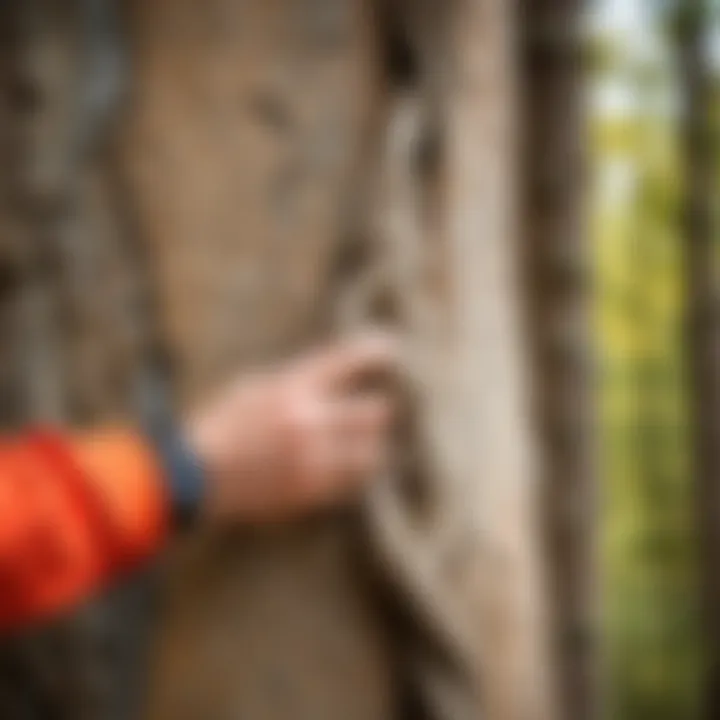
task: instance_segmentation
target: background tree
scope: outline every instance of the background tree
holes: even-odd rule
[[[600,717],[600,688],[598,682],[598,582],[596,476],[590,298],[590,251],[586,209],[587,131],[585,120],[586,82],[582,25],[586,8],[583,0],[531,0],[521,4],[521,23],[524,51],[522,68],[524,147],[522,179],[525,190],[525,218],[524,239],[528,261],[527,274],[530,285],[529,328],[534,341],[535,363],[536,424],[541,439],[542,497],[550,572],[552,629],[560,689],[561,718]]]
[[[707,671],[704,689],[704,717],[715,718],[720,714],[720,620],[717,609],[720,605],[720,525],[717,518],[720,505],[720,290],[717,253],[715,211],[718,188],[712,101],[712,72],[709,41],[712,4],[709,0],[683,0],[672,9],[672,28],[676,43],[681,105],[682,171],[682,227],[685,251],[685,283],[687,295],[687,334],[689,357],[689,377],[693,418],[693,439],[701,549],[701,567]]]

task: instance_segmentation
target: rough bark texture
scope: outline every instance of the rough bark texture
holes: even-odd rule
[[[2,175],[0,182],[0,265],[2,276],[0,358],[0,404],[4,428],[35,422],[86,423],[135,415],[134,388],[144,369],[142,331],[133,308],[138,275],[114,206],[111,175],[106,160],[112,135],[110,122],[120,90],[121,70],[111,4],[99,0],[87,3],[34,0],[21,3],[3,3],[0,9],[0,144]],[[142,649],[150,616],[143,582],[136,581],[96,601],[65,620],[2,643],[0,650],[0,716],[4,718],[124,718],[135,712],[143,676]]]
[[[56,148],[76,148],[68,124],[85,122],[74,115],[82,73],[68,2],[32,0],[57,9],[58,32],[33,31],[43,49],[29,67],[46,67],[49,97],[39,113],[24,84],[15,85],[16,52],[2,62],[14,120],[3,128],[3,148],[33,150],[16,162],[21,176],[8,176],[2,241],[8,333],[2,348],[17,348],[18,357],[3,356],[4,388],[16,394],[11,421],[21,422],[28,407],[53,417],[89,419],[135,410],[122,404],[164,358],[172,392],[186,408],[233,371],[277,358],[380,312],[406,333],[412,418],[400,443],[395,483],[381,484],[364,510],[319,517],[278,531],[239,531],[194,538],[175,554],[152,677],[148,716],[160,720],[240,718],[380,720],[402,716],[444,719],[549,720],[554,717],[549,690],[531,434],[517,268],[514,4],[502,0],[398,1],[340,0],[128,0],[127,40],[133,78],[118,166],[86,151],[81,164],[54,157]],[[73,624],[63,635],[83,671],[70,683],[46,639],[22,647],[41,647],[54,689],[38,694],[38,662],[27,694],[66,717],[106,718],[129,710],[107,689],[100,704],[89,703],[90,669],[115,675],[96,625],[84,637]],[[119,276],[151,288],[152,304],[140,307],[106,292]],[[24,232],[61,258],[23,269]],[[128,385],[101,374],[127,356]],[[124,336],[123,312],[129,312],[129,352],[114,349]],[[32,165],[35,190],[24,198],[24,175]],[[66,186],[77,192],[74,203],[54,201]],[[41,709],[33,715],[12,710],[1,717],[53,717]],[[133,626],[115,613],[103,627]],[[46,59],[59,47],[70,62]],[[24,662],[14,655],[6,667],[16,671]],[[43,357],[43,374],[26,362]],[[112,689],[122,691],[128,680],[120,676]]]
[[[166,351],[183,405],[194,403],[230,373],[288,354],[327,333],[335,294],[338,256],[350,227],[346,224],[371,147],[381,81],[374,44],[377,30],[367,4],[357,0],[315,0],[211,3],[200,0],[140,0],[133,5],[135,84],[128,139],[128,172],[136,200],[138,222],[157,285],[158,309]],[[388,718],[393,716],[392,675],[385,635],[358,558],[354,518],[342,515],[319,518],[280,530],[235,532],[195,539],[185,550],[170,592],[148,715],[153,718]]]
[[[595,471],[590,335],[589,280],[589,249],[585,224],[585,139],[581,24],[583,0],[528,0],[522,4],[523,52],[523,94],[525,127],[522,176],[525,188],[524,235],[529,288],[529,321],[534,344],[536,420],[541,440],[542,499],[549,560],[553,643],[559,683],[559,718],[574,720],[599,716],[597,587]]]
[[[679,3],[676,21],[678,61],[682,86],[683,109],[681,133],[684,182],[682,213],[684,231],[687,304],[687,327],[690,352],[689,367],[693,414],[695,457],[697,478],[698,518],[701,537],[701,562],[706,660],[703,716],[708,719],[720,716],[720,620],[717,609],[720,604],[720,529],[717,521],[720,498],[720,281],[715,233],[714,212],[717,188],[711,117],[713,96],[711,66],[708,53],[710,4],[701,0]]]
[[[527,350],[522,334],[518,245],[516,220],[518,213],[516,70],[515,4],[494,0],[467,0],[459,5],[450,47],[457,47],[446,118],[447,166],[446,215],[443,222],[451,288],[446,326],[456,335],[450,346],[457,353],[444,372],[453,379],[447,395],[460,404],[449,425],[458,444],[446,456],[455,455],[461,474],[438,475],[438,484],[447,487],[448,499],[457,504],[468,523],[468,538],[477,548],[452,594],[465,601],[473,646],[481,650],[481,679],[487,718],[555,718],[549,684],[550,665],[546,650],[542,563],[537,532],[537,487],[528,403]]]
[[[389,114],[378,236],[381,240],[380,265],[388,274],[396,321],[407,333],[410,389],[417,413],[410,455],[419,463],[400,469],[409,488],[401,495],[402,484],[382,485],[372,498],[370,518],[381,555],[392,570],[391,578],[419,619],[404,664],[413,669],[419,695],[437,718],[554,718],[544,624],[543,571],[539,553],[533,454],[521,318],[516,218],[518,193],[516,166],[514,13],[512,4],[497,2],[453,2],[442,7],[419,4],[411,29],[418,76],[396,99]]]

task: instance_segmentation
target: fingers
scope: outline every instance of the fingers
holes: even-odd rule
[[[399,363],[399,346],[396,338],[390,333],[377,331],[368,333],[342,344],[325,349],[306,358],[302,366],[320,386],[327,390],[341,391],[355,388],[365,380],[377,375],[396,373]]]
[[[384,434],[388,427],[393,414],[393,405],[389,398],[376,393],[348,397],[343,401],[337,403],[336,416],[335,422],[338,433],[348,437],[369,435],[373,437]]]
[[[384,455],[382,444],[373,439],[366,437],[364,438],[354,438],[352,443],[347,443],[342,446],[338,444],[328,444],[324,446],[323,451],[314,457],[310,472],[307,476],[308,482],[306,486],[308,504],[326,506],[351,497],[372,480],[382,467]]]
[[[363,485],[374,478],[383,464],[394,407],[391,389],[372,382],[395,372],[398,366],[398,346],[393,336],[383,333],[372,333],[309,355],[271,371],[245,377],[214,404],[193,431],[193,442],[208,471],[208,513],[212,515],[261,520],[285,517],[348,500]]]
[[[323,499],[324,503],[333,502],[341,498],[350,496],[374,477],[383,465],[387,450],[386,435],[392,416],[391,404],[381,396],[367,396],[353,398],[335,404],[329,412],[323,428],[316,438],[313,457],[308,457],[308,469],[309,489],[312,495]]]
[[[381,396],[367,396],[346,402],[336,427],[339,447],[344,454],[344,460],[346,464],[345,472],[351,483],[361,483],[377,472],[385,457],[387,449],[387,435],[392,416],[392,407],[390,402]]]

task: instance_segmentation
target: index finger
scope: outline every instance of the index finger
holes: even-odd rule
[[[398,370],[400,359],[399,344],[396,337],[390,333],[378,331],[364,334],[321,351],[307,360],[309,370],[315,380],[327,389],[340,390],[353,388],[374,377],[394,374]]]

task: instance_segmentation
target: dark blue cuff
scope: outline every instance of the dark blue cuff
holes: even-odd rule
[[[153,442],[164,470],[164,476],[167,483],[175,520],[180,527],[188,525],[196,518],[203,498],[205,482],[201,463],[177,427],[166,427],[159,431],[152,431],[148,434]]]

